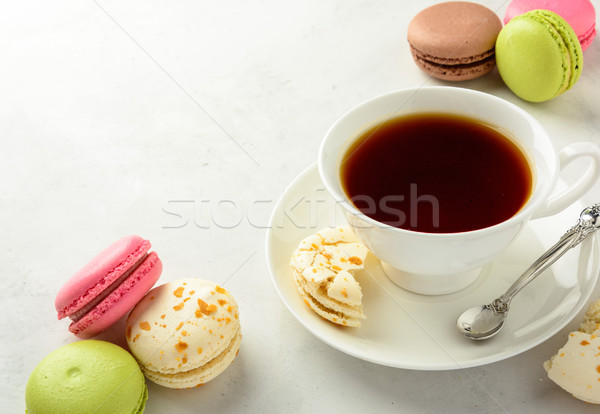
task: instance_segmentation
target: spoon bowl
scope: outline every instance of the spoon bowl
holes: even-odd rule
[[[468,309],[458,318],[456,326],[459,332],[473,340],[485,340],[495,335],[501,330],[505,323],[506,314],[497,314],[489,305],[485,305],[481,306],[476,306]]]

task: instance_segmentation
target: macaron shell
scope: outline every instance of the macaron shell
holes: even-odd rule
[[[204,366],[231,348],[240,330],[238,307],[233,297],[226,290],[212,282],[199,279],[185,279],[164,284],[154,288],[134,307],[127,320],[126,329],[126,337],[130,350],[142,367],[148,378],[152,380],[162,374],[186,376],[193,379],[199,375],[197,369]],[[196,385],[187,381],[185,387]],[[156,377],[149,374],[150,371],[157,373]]]
[[[481,55],[494,49],[495,39],[502,26],[500,19],[493,11],[477,3],[457,1],[436,4],[423,10],[414,17],[409,24],[407,31],[407,41],[420,52],[430,56],[441,63],[469,63],[473,61],[473,57]]]
[[[600,358],[598,352],[600,345],[600,337],[580,332],[571,332],[567,342],[551,360],[546,362],[544,365],[550,379],[575,397],[586,402],[596,404],[600,404]]]
[[[559,95],[574,85],[580,75],[583,63],[580,44],[575,40],[575,34],[566,22],[554,13],[542,10],[536,10],[516,17],[509,22],[499,34],[496,44],[496,60],[501,77],[510,89],[518,96],[527,101],[536,102],[546,101]]]
[[[242,337],[241,332],[238,327],[238,331],[226,349],[214,358],[204,365],[192,370],[171,374],[166,374],[142,368],[145,376],[155,383],[166,387],[180,389],[198,387],[205,384],[220,375],[233,361],[238,353]]]
[[[504,19],[505,24],[515,17],[535,9],[543,9],[551,11],[561,16],[574,30],[581,44],[582,50],[584,50],[589,46],[596,35],[596,31],[595,27],[596,21],[596,15],[594,7],[589,0],[513,0],[507,8]]]
[[[58,313],[58,318],[61,319],[79,310],[101,293],[143,257],[151,247],[150,242],[136,235],[123,237],[98,254],[64,284],[59,291],[55,300],[55,307]]]
[[[105,330],[112,325],[134,307],[154,285],[161,275],[162,269],[162,263],[155,252],[151,252],[135,271],[108,296],[78,321],[73,323],[69,326],[69,330],[81,338],[92,338]]]
[[[142,413],[147,399],[147,390],[143,376],[135,360],[128,352],[117,346],[107,342],[91,340],[72,343],[59,348],[46,356],[30,375],[25,392],[26,412],[30,414],[64,413],[77,414],[95,413],[100,414],[131,413]]]

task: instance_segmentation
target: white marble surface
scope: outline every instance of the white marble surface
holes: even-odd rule
[[[197,1],[34,0],[4,3],[0,15],[0,134],[1,285],[0,296],[0,413],[24,412],[24,390],[29,373],[48,352],[75,339],[67,330],[68,321],[57,321],[53,303],[59,285],[101,249],[122,235],[136,233],[149,239],[165,264],[161,282],[187,277],[203,277],[223,284],[239,301],[244,338],[238,358],[224,374],[199,390],[173,391],[150,384],[147,413],[238,412],[258,413],[359,412],[464,413],[597,412],[597,407],[577,401],[548,380],[541,364],[565,342],[567,333],[578,325],[578,320],[536,348],[508,360],[475,368],[441,372],[401,370],[371,364],[341,353],[313,337],[285,308],[272,286],[265,261],[264,239],[270,211],[287,184],[316,159],[319,142],[331,123],[346,110],[369,97],[398,88],[446,84],[426,77],[412,62],[405,39],[408,22],[420,10],[435,1]],[[585,52],[584,72],[575,89],[545,104],[529,104],[512,95],[495,72],[483,78],[457,85],[498,95],[530,111],[546,126],[558,147],[580,140],[600,141],[600,39]],[[503,15],[507,1],[480,1]],[[119,342],[123,332],[116,327],[101,337]],[[598,201],[599,185],[585,197],[586,202]],[[591,298],[600,297],[598,286]]]

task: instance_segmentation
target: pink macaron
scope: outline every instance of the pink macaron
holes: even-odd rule
[[[160,276],[162,269],[162,263],[155,252],[148,253],[151,246],[150,242],[138,236],[133,235],[121,238],[96,256],[66,282],[58,292],[55,302],[58,318],[70,317],[73,321],[69,327],[69,331],[82,338],[91,338],[107,329],[135,306],[154,285]]]
[[[588,0],[513,0],[509,5],[506,11],[504,19],[505,24],[509,22],[512,18],[532,10],[543,9],[551,11],[562,17],[573,29],[577,35],[583,51],[591,44],[596,34],[596,27],[595,29],[596,17],[595,10],[592,3]]]

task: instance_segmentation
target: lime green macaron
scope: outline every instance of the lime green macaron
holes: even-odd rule
[[[533,102],[542,102],[555,98],[572,87],[578,81],[583,65],[582,50],[576,34],[566,21],[556,14],[547,10],[533,10],[514,18],[503,28],[498,36],[495,49],[497,66],[500,74],[505,83],[516,95],[525,100]]]
[[[136,361],[127,351],[116,345],[107,342],[95,340],[85,340],[66,345],[48,354],[38,365],[30,375],[25,392],[27,414],[57,414],[61,413],[78,414],[101,413],[112,414],[136,414],[143,413],[148,395],[144,377]]]

